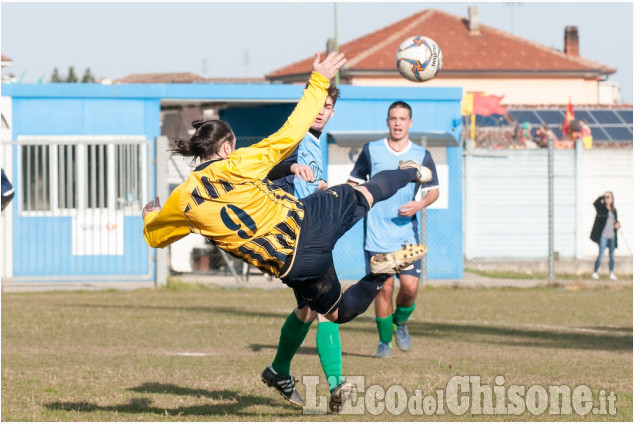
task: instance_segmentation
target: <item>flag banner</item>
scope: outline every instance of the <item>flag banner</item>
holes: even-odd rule
[[[562,129],[563,139],[567,134],[568,136],[569,129],[569,125],[570,121],[574,120],[575,118],[570,98],[569,101],[563,125],[563,131]]]
[[[489,115],[496,114],[503,115],[507,114],[507,107],[500,104],[504,96],[497,96],[493,95],[485,96],[478,94],[474,94],[474,102],[473,113],[477,115]]]

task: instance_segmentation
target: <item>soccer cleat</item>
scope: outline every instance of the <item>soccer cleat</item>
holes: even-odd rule
[[[424,256],[427,251],[427,246],[420,244],[411,244],[409,245],[402,245],[402,249],[389,253],[382,253],[373,255],[370,260],[370,269],[372,274],[386,274],[393,275],[411,267],[413,263]]]
[[[592,275],[592,279],[597,280],[599,279],[599,277],[597,273],[598,272],[594,272]]]
[[[298,392],[295,387],[295,380],[293,376],[283,376],[276,373],[270,364],[261,374],[262,381],[270,387],[274,387],[283,397],[292,403],[302,406],[306,404]]]
[[[418,171],[416,182],[421,183],[426,183],[432,180],[432,173],[430,169],[417,162],[413,160],[405,161],[400,160],[398,167],[400,169],[405,169],[412,168]]]
[[[609,276],[610,281],[611,280],[615,280],[614,281],[618,279],[616,275],[612,272],[611,272]]]
[[[392,344],[380,341],[376,352],[375,357],[380,358],[384,358],[391,357],[391,348]]]
[[[405,352],[409,350],[411,345],[411,340],[407,326],[405,324],[399,325],[393,324],[393,330],[395,335],[395,339],[397,346],[400,350]]]
[[[329,401],[329,408],[331,412],[335,413],[339,413],[343,404],[352,397],[356,390],[356,386],[354,384],[344,381],[334,388]]]

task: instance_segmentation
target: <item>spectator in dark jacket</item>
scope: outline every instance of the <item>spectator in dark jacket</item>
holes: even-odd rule
[[[614,251],[617,246],[617,230],[621,227],[617,217],[617,211],[615,207],[613,193],[608,190],[593,203],[596,210],[596,216],[590,237],[595,242],[599,244],[599,254],[594,265],[593,279],[598,279],[598,271],[604,251],[608,245],[609,251],[609,264],[610,274],[609,276],[611,280],[618,280],[614,273]]]

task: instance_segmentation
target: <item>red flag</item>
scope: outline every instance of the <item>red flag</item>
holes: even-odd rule
[[[501,105],[500,103],[504,96],[494,96],[496,95],[485,96],[478,94],[474,94],[474,102],[473,113],[476,115],[489,115],[496,114],[503,115],[507,114],[507,107]]]
[[[570,121],[571,121],[575,119],[572,105],[570,99],[569,100],[569,101],[564,121],[563,128],[562,132],[563,136],[567,135]]]

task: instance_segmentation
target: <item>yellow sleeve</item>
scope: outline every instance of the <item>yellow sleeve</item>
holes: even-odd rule
[[[290,154],[304,137],[325,103],[330,82],[327,78],[318,73],[313,72],[302,97],[287,120],[277,132],[249,147],[239,149],[232,153],[224,163],[227,171],[238,176],[264,180],[271,169]]]
[[[173,191],[168,199],[163,206],[160,211],[152,212],[148,213],[144,219],[144,237],[147,244],[152,247],[157,248],[163,248],[172,243],[186,236],[190,233],[190,226],[183,213],[180,207],[180,201],[181,185]]]

